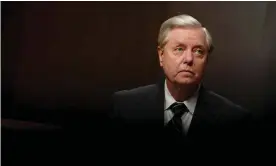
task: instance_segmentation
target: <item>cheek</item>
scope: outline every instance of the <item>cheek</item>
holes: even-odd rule
[[[199,61],[196,61],[194,67],[194,69],[197,74],[198,75],[202,75],[204,71],[206,65],[206,61],[205,60],[201,61],[203,60]]]
[[[176,60],[172,58],[168,57],[167,57],[164,62],[164,66],[168,73],[169,71],[171,75],[172,74],[175,74],[177,71],[177,65],[178,67]]]

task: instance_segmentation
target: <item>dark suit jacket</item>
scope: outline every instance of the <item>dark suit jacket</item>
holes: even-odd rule
[[[129,141],[128,145],[134,146],[138,149],[152,147],[152,149],[160,147],[164,150],[164,144],[172,145],[171,148],[180,145],[186,147],[184,148],[197,146],[202,150],[215,147],[224,149],[244,146],[247,139],[247,131],[251,116],[251,114],[246,110],[227,99],[213,92],[206,89],[202,85],[199,91],[199,96],[189,131],[187,136],[183,137],[175,137],[165,132],[164,127],[164,79],[156,84],[140,87],[133,89],[116,92],[113,96],[113,110],[112,114],[113,126],[113,131],[122,145]]]

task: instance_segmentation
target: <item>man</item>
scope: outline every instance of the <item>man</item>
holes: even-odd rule
[[[225,98],[205,88],[202,83],[205,68],[212,49],[212,37],[206,28],[201,25],[201,23],[191,16],[187,15],[179,15],[166,20],[161,26],[158,38],[158,49],[159,62],[164,72],[165,78],[156,84],[140,87],[134,89],[117,92],[113,95],[113,108],[114,112],[113,116],[117,123],[117,128],[113,131],[122,131],[120,139],[130,140],[135,138],[140,141],[128,145],[138,144],[138,148],[144,145],[151,146],[164,144],[164,141],[173,146],[180,145],[209,145],[226,146],[230,147],[238,142],[242,141],[242,135],[248,120],[250,116],[249,112]]]

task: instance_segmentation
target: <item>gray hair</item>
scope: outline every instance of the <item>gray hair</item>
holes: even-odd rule
[[[209,48],[209,52],[211,52],[213,48],[212,39],[211,35],[205,27],[203,27],[201,23],[193,17],[189,15],[183,14],[184,15],[180,15],[169,18],[169,19],[162,23],[159,33],[158,38],[158,46],[162,48],[166,45],[167,41],[168,41],[167,36],[169,32],[170,31],[174,28],[178,27],[189,28],[198,28],[202,27],[206,37],[206,41]]]

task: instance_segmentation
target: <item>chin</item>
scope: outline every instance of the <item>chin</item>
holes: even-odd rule
[[[194,80],[188,79],[178,79],[180,80],[176,80],[176,83],[183,85],[192,85],[196,83]]]
[[[201,78],[194,75],[195,76],[186,76],[180,75],[176,77],[175,78],[175,82],[182,85],[197,85],[199,84],[201,79],[199,79]]]

